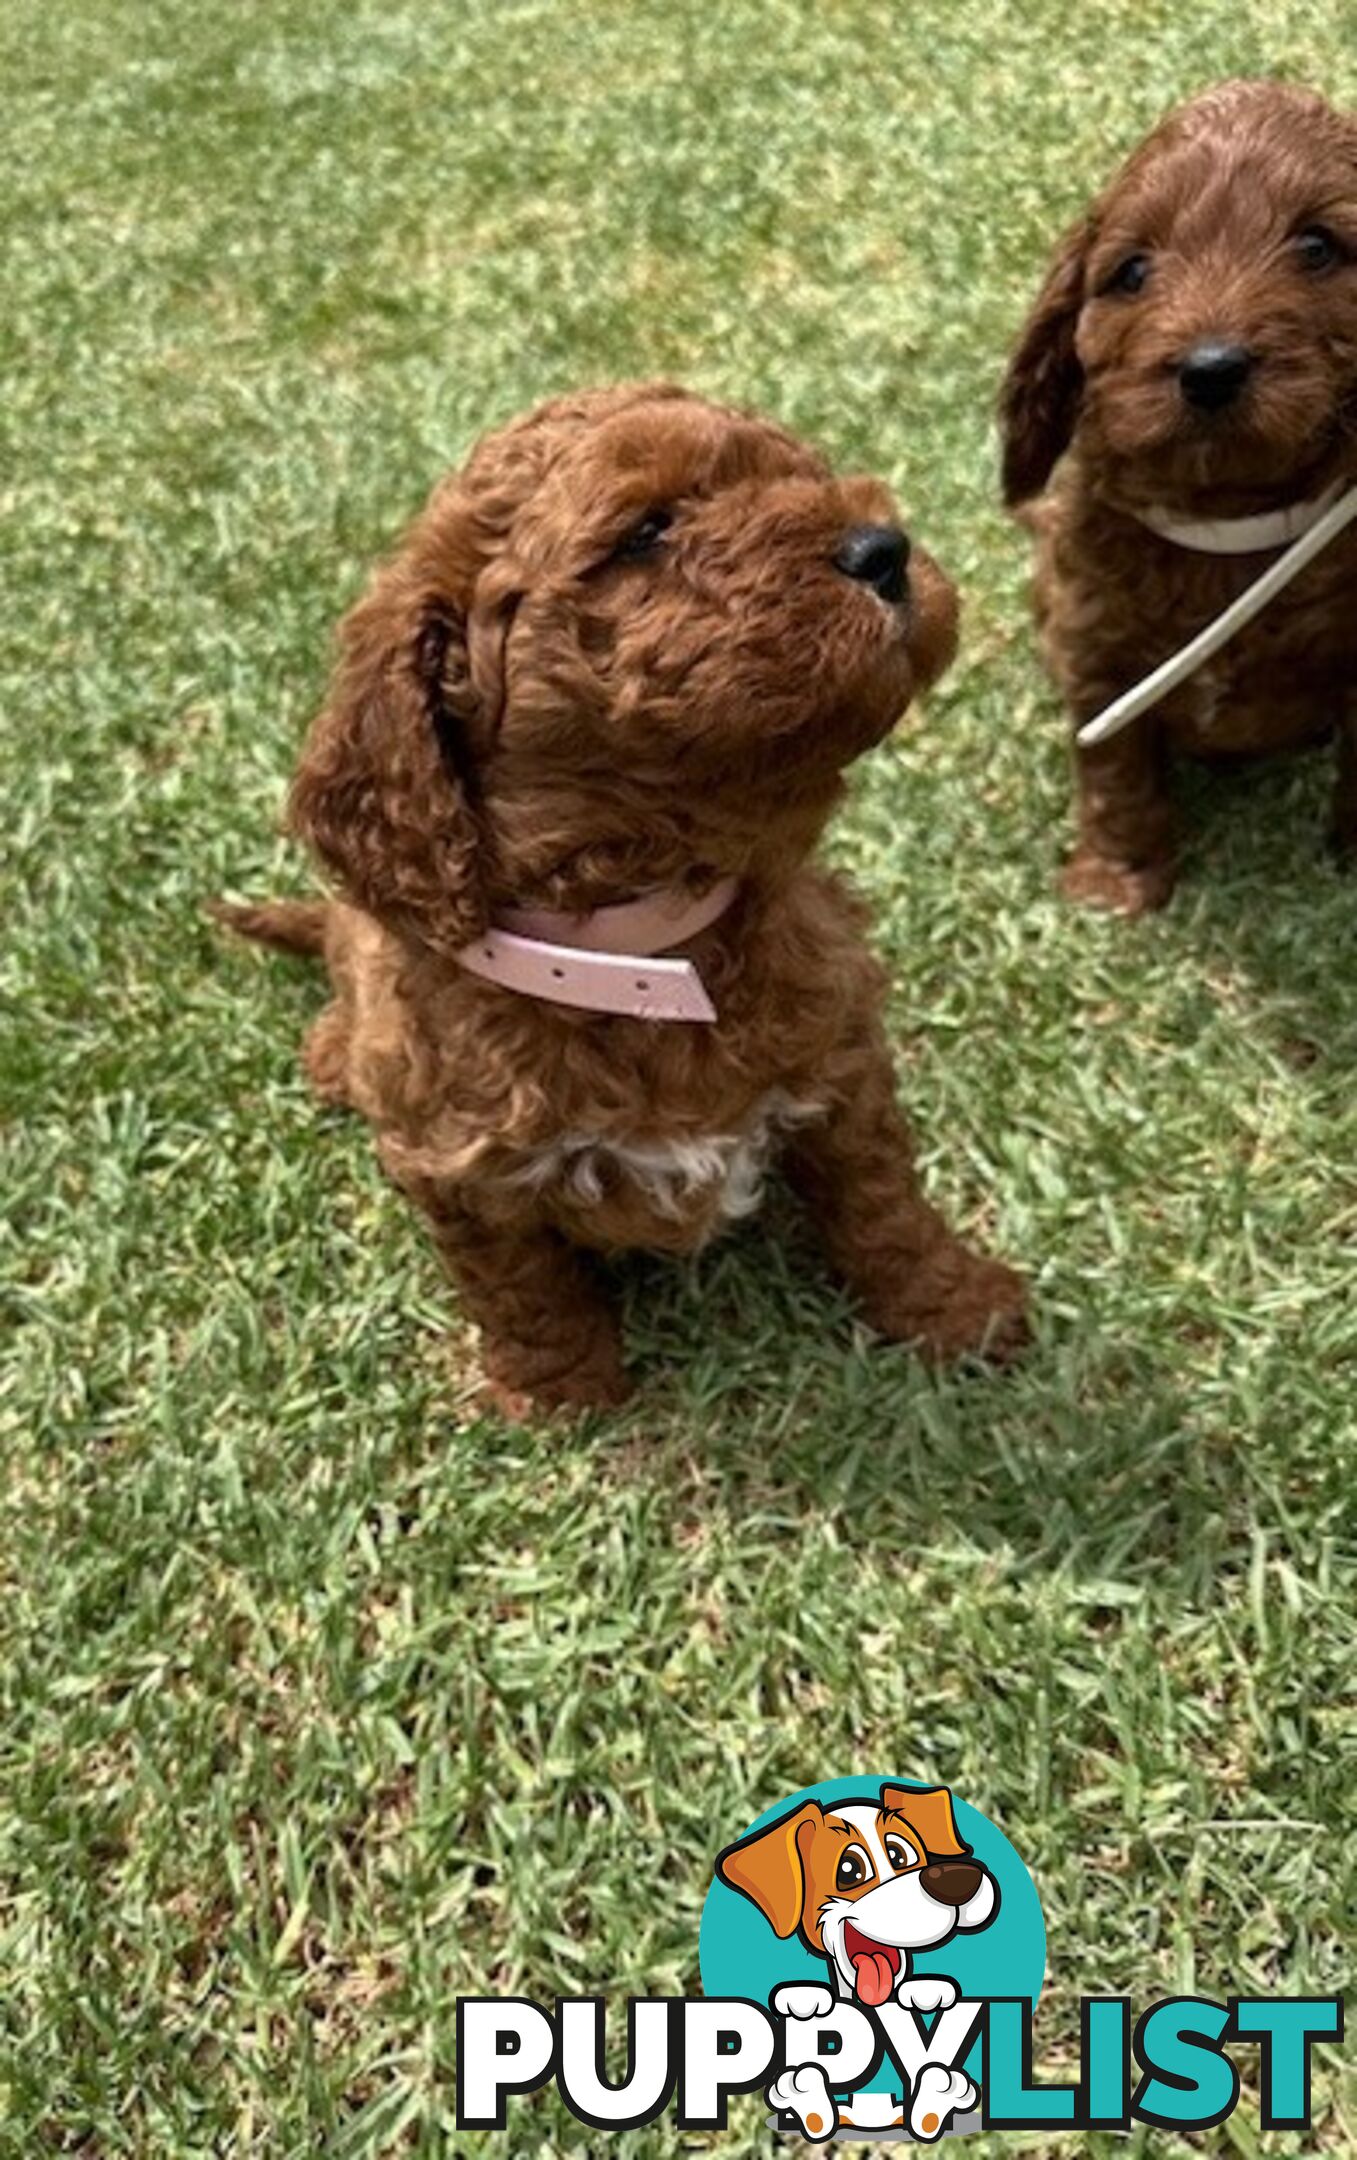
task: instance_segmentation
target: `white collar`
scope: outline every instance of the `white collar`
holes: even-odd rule
[[[1190,520],[1155,505],[1134,511],[1136,518],[1160,537],[1186,549],[1210,554],[1231,555],[1262,552],[1287,546],[1310,530],[1336,501],[1343,487],[1343,481],[1336,481],[1318,497],[1287,505],[1277,510],[1237,518]]]
[[[1077,730],[1076,740],[1081,747],[1089,747],[1110,738],[1168,694],[1218,651],[1277,596],[1299,573],[1357,519],[1357,483],[1337,495],[1275,561],[1269,564],[1225,609],[1182,648]]]

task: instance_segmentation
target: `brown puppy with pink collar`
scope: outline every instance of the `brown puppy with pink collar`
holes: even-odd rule
[[[292,792],[292,821],[340,887],[336,899],[228,911],[245,934],[324,956],[334,995],[307,1038],[305,1066],[318,1093],[369,1118],[384,1168],[423,1212],[482,1338],[484,1365],[506,1406],[614,1403],[628,1391],[615,1305],[594,1256],[634,1248],[687,1254],[757,1204],[764,1171],[780,1161],[808,1202],[828,1252],[879,1333],[940,1358],[980,1349],[1003,1356],[1023,1339],[1023,1287],[1010,1270],[961,1243],[921,1194],[883,1022],[885,979],[865,940],[863,904],[812,855],[852,761],[880,740],[952,658],[956,599],[940,570],[905,538],[890,494],[878,480],[837,478],[818,454],[769,421],[654,383],[560,397],[486,439],[444,484],[344,623],[331,696],[307,739]]]

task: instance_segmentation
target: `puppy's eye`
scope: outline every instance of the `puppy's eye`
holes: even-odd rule
[[[1320,274],[1335,267],[1344,257],[1344,250],[1336,235],[1325,226],[1317,224],[1306,228],[1296,235],[1293,244],[1295,254],[1302,268],[1311,274]]]
[[[1149,277],[1151,265],[1149,256],[1144,253],[1134,253],[1119,263],[1105,282],[1104,291],[1134,297],[1142,291]]]
[[[674,521],[673,512],[663,507],[656,507],[651,509],[618,540],[611,553],[610,561],[630,561],[642,559],[654,553]]]
[[[836,1871],[836,1888],[842,1892],[858,1887],[867,1880],[871,1871],[866,1855],[859,1846],[850,1846],[841,1854]]]
[[[893,1868],[900,1872],[917,1866],[919,1857],[912,1846],[906,1840],[892,1835],[885,1840],[885,1850]]]

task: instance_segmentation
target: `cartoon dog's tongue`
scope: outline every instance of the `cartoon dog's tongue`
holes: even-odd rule
[[[854,1971],[854,1989],[856,1998],[866,2006],[877,2007],[889,1999],[894,1978],[899,1966],[899,1952],[891,1947],[884,1947],[874,1942],[850,1923],[845,1930],[845,1946]]]
[[[868,2007],[880,2006],[889,1999],[893,1974],[890,1962],[884,1952],[861,1951],[853,1958],[856,1997]]]

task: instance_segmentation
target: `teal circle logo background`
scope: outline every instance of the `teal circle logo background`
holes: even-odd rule
[[[973,1932],[957,1933],[939,1946],[910,1953],[911,1971],[920,1974],[943,1973],[954,1979],[963,1998],[1023,1996],[1035,2007],[1045,1975],[1046,1937],[1040,1901],[1030,1874],[1006,1837],[980,1812],[953,1793],[954,1814],[962,1838],[995,1878],[1001,1897],[992,1923]],[[766,2005],[774,1989],[785,1983],[828,1981],[828,1966],[795,1936],[782,1941],[749,1898],[714,1878],[703,1908],[699,1942],[700,1977],[705,1996],[745,1996]],[[847,1802],[878,1802],[883,1784],[898,1784],[909,1790],[928,1790],[916,1780],[889,1775],[828,1780],[791,1794],[757,1817],[742,1835],[751,1835],[811,1800],[827,1808]],[[883,2089],[898,2081],[888,2060],[864,2090]],[[979,2043],[965,2065],[972,2076],[978,2076]]]

